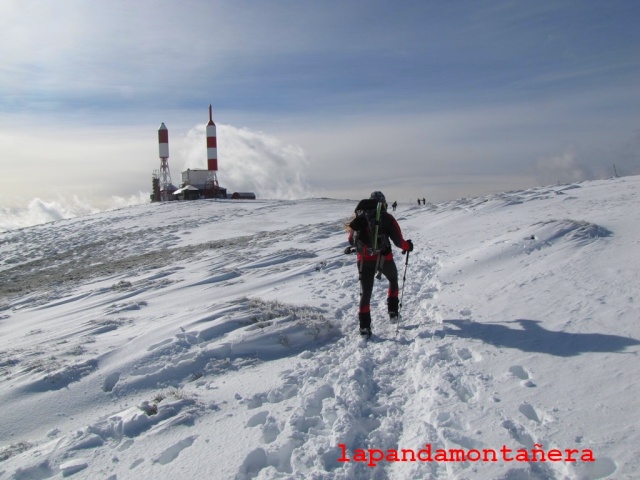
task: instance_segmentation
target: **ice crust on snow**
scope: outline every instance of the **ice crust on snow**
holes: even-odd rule
[[[386,282],[376,281],[372,304],[374,339],[363,343],[356,329],[359,289],[354,257],[344,255],[345,225],[355,202],[323,199],[292,201],[199,201],[137,206],[0,233],[0,479],[88,478],[372,479],[447,479],[558,480],[633,479],[639,470],[637,414],[640,338],[638,291],[640,271],[640,176],[552,186],[423,206],[401,205],[395,213],[405,235],[417,246],[409,257],[399,332],[386,320]],[[356,452],[419,450],[428,444],[435,449],[472,451],[534,449],[592,451],[596,461],[525,461],[375,462],[375,466],[354,460]],[[396,250],[401,279],[406,259]]]

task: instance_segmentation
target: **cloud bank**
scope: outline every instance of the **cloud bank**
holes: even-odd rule
[[[3,232],[70,218],[93,214],[106,210],[111,210],[149,202],[149,194],[140,191],[137,195],[132,195],[128,197],[112,196],[107,208],[98,208],[92,205],[87,201],[76,196],[66,197],[61,196],[55,201],[48,201],[37,198],[32,199],[25,208],[0,208],[0,233]]]
[[[254,192],[258,198],[295,199],[309,197],[311,192],[305,177],[305,172],[309,164],[309,158],[302,148],[265,133],[252,131],[246,128],[239,128],[228,125],[217,125],[218,147],[218,178],[220,185],[226,188],[229,193],[238,192]],[[204,125],[198,125],[189,130],[185,135],[180,152],[183,162],[182,170],[206,168],[206,134]],[[173,183],[178,183],[181,178],[172,172]]]

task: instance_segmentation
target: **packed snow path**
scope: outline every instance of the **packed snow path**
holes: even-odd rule
[[[565,479],[632,478],[640,468],[636,449],[640,436],[636,423],[639,339],[637,289],[640,268],[638,195],[640,178],[630,178],[542,188],[428,206],[401,206],[395,214],[405,234],[416,246],[409,259],[400,327],[388,323],[385,310],[386,281],[376,281],[372,303],[374,338],[366,343],[357,334],[358,283],[354,257],[342,254],[346,236],[342,226],[356,203],[327,200],[245,202],[201,202],[140,206],[1,234],[0,367],[0,478],[72,478],[387,479]],[[393,461],[392,457],[377,459],[378,453],[425,449],[471,455],[466,460]],[[561,460],[532,461],[514,460],[517,451],[562,452]],[[500,457],[495,461],[473,459],[474,452],[494,452]],[[396,250],[401,279],[405,258]],[[581,461],[584,451],[593,452],[594,461]]]

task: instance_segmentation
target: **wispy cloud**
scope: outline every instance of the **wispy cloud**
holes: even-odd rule
[[[331,1],[315,7],[297,2],[260,3],[239,1],[131,2],[120,0],[99,3],[68,0],[63,10],[55,3],[30,0],[5,0],[0,14],[0,84],[6,93],[5,107],[125,108],[135,106],[173,108],[217,92],[225,107],[286,110],[341,101],[350,109],[358,102],[396,101],[408,95],[430,101],[478,100],[479,91],[497,94],[533,78],[551,79],[576,78],[603,67],[603,58],[614,64],[634,61],[633,40],[615,43],[612,28],[599,20],[602,10],[579,1],[562,4],[495,2],[442,3],[430,2],[408,2],[389,8],[388,2],[368,2],[366,8],[356,3]],[[619,22],[631,22],[633,6],[618,5],[607,10]],[[608,50],[593,48],[596,41]]]

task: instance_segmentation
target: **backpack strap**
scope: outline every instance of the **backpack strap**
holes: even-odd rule
[[[375,226],[375,230],[373,236],[373,247],[374,251],[376,251],[378,247],[377,242],[378,244],[378,237],[380,222],[382,204],[381,202],[377,202],[376,209]]]

